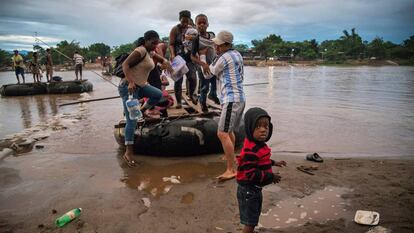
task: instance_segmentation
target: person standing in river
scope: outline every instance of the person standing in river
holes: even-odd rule
[[[196,69],[194,64],[191,60],[191,51],[185,51],[183,43],[185,33],[188,28],[192,26],[191,14],[189,10],[184,10],[179,13],[179,17],[180,23],[173,27],[170,32],[169,39],[170,58],[171,62],[175,56],[180,55],[184,59],[189,70],[185,75],[188,83],[187,87],[187,91],[188,95],[193,103],[197,105],[197,98],[193,95],[197,84]],[[176,107],[181,108],[182,91],[182,87],[183,77],[174,82],[174,90],[177,103]]]
[[[227,166],[226,171],[221,175],[217,177],[220,180],[226,180],[234,178],[236,175],[236,171],[234,161],[235,139],[234,131],[239,127],[244,109],[245,105],[245,95],[243,89],[244,70],[243,65],[243,60],[241,54],[232,48],[233,38],[232,33],[225,31],[221,31],[213,40],[218,57],[214,61],[209,67],[206,66],[204,72],[208,74],[210,73],[216,76],[219,82],[220,92],[220,101],[222,109],[220,119],[218,125],[218,130],[217,135],[222,144],[225,155]]]
[[[134,155],[133,147],[134,143],[134,135],[137,123],[137,120],[131,120],[126,106],[126,102],[129,98],[129,94],[132,94],[134,98],[139,99],[145,97],[149,98],[142,106],[140,110],[145,114],[146,109],[150,109],[158,103],[162,96],[161,90],[148,84],[148,79],[150,72],[154,69],[155,65],[153,59],[155,59],[161,63],[162,67],[172,71],[171,65],[169,61],[156,53],[154,51],[160,40],[158,33],[152,30],[145,32],[143,39],[138,39],[137,47],[126,59],[123,63],[122,66],[125,77],[120,82],[118,89],[120,95],[122,99],[124,114],[126,118],[125,135],[125,142],[126,150],[123,156],[123,158],[129,167],[136,166],[136,163],[132,156]]]

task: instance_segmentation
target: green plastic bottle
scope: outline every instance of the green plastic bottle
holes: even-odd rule
[[[82,209],[80,208],[76,208],[66,213],[60,217],[56,219],[55,224],[58,227],[62,227],[73,220],[74,219],[81,215]]]

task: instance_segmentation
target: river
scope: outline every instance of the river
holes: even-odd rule
[[[289,153],[301,155],[308,152],[318,152],[327,156],[414,156],[414,67],[381,67],[291,67],[245,67],[245,84],[264,83],[268,84],[245,86],[247,101],[246,109],[255,106],[263,107],[270,113],[275,129],[269,144],[274,152]],[[52,122],[67,118],[71,120],[70,130],[62,130],[53,137],[53,141],[62,140],[66,141],[58,148],[63,152],[96,153],[117,151],[118,147],[112,133],[113,127],[122,117],[122,109],[120,99],[116,99],[62,107],[58,107],[59,104],[84,99],[114,96],[118,95],[116,87],[107,82],[118,83],[118,77],[111,77],[106,81],[91,71],[85,71],[84,76],[94,84],[94,91],[88,94],[54,95],[44,95],[0,98],[0,139],[8,136],[41,126],[48,125]],[[0,77],[0,85],[16,82],[13,72],[1,72]],[[74,72],[56,72],[66,80],[74,79]],[[25,79],[31,81],[32,77],[29,73]]]

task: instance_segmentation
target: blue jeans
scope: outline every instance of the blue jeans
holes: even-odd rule
[[[238,184],[237,192],[237,196],[239,207],[240,218],[241,224],[249,226],[253,226],[253,227],[258,225],[259,219],[261,213],[263,197],[262,196],[262,189],[259,187],[251,185],[244,185]]]
[[[211,89],[209,94],[208,95],[208,96],[215,97],[213,96],[217,97],[217,81],[216,76],[213,77],[209,79],[205,79],[205,78],[202,71],[200,65],[197,70],[199,79],[200,79],[200,95],[199,100],[202,105],[204,105],[206,104],[207,96],[208,91],[209,92],[210,87],[209,87],[211,83]]]
[[[134,133],[136,128],[137,122],[136,120],[131,120],[129,117],[129,113],[126,106],[125,102],[129,99],[128,84],[126,80],[122,80],[118,87],[118,91],[122,99],[123,108],[124,110],[124,114],[126,118],[125,135],[125,145],[134,145]],[[149,97],[148,101],[144,104],[147,108],[147,109],[151,107],[156,105],[160,100],[162,96],[162,92],[158,89],[148,84],[143,87],[138,86],[132,94],[134,98],[140,99],[144,97]]]

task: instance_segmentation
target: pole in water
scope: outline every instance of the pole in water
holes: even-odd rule
[[[70,105],[78,104],[83,103],[98,101],[107,100],[111,99],[120,98],[120,96],[114,96],[112,97],[108,97],[96,99],[93,99],[81,101],[72,102],[63,104],[60,104],[59,107]]]

